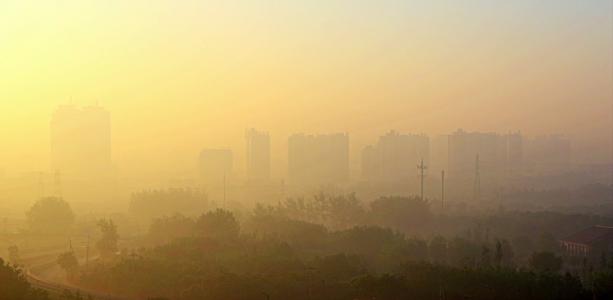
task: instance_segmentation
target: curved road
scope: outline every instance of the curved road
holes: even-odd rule
[[[33,286],[42,290],[44,290],[54,295],[60,295],[67,290],[74,294],[77,293],[84,297],[86,300],[88,296],[96,300],[131,300],[128,298],[123,297],[86,289],[65,283],[60,283],[44,277],[39,274],[43,271],[52,269],[57,266],[57,255],[40,255],[39,257],[49,257],[45,262],[38,262],[35,264],[31,264],[26,268],[24,273],[28,281]]]

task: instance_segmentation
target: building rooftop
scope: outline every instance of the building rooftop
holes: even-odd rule
[[[569,236],[560,241],[569,242],[579,244],[591,245],[591,244],[607,239],[613,242],[613,227],[603,226],[596,225],[583,230]]]

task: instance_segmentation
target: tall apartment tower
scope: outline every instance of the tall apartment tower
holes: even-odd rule
[[[475,182],[476,173],[475,160],[478,155],[479,159],[479,180],[484,190],[494,190],[500,188],[508,180],[514,176],[520,175],[522,171],[524,158],[523,139],[520,132],[504,134],[475,132],[467,132],[460,129],[448,136],[448,158],[449,180],[457,187],[465,187],[470,185]]]
[[[67,178],[81,180],[89,180],[110,174],[112,168],[111,157],[111,128],[110,113],[98,105],[80,108],[72,105],[59,106],[54,113],[50,124],[51,142],[51,152],[52,170]]]
[[[362,153],[362,177],[367,180],[390,182],[405,182],[410,178],[414,178],[416,173],[415,166],[423,160],[426,165],[430,160],[430,140],[426,135],[400,134],[395,131],[391,131],[385,135],[380,137],[377,144],[366,147]]]
[[[261,182],[270,180],[271,164],[270,135],[266,132],[261,132],[254,129],[248,129],[245,134],[246,142],[246,164],[247,180],[252,181]]]

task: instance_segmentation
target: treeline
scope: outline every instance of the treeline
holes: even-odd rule
[[[582,209],[588,211],[595,211],[600,207],[606,206],[607,210],[606,213],[613,213],[612,206],[613,202],[611,196],[613,193],[613,186],[602,184],[588,184],[574,188],[562,188],[541,190],[535,189],[512,189],[504,193],[505,202],[508,202],[515,206],[519,206],[525,209],[534,209],[538,210],[547,209],[549,210],[566,208],[572,210]],[[604,213],[601,209],[600,213]]]
[[[272,205],[257,205],[252,212],[236,211],[246,233],[258,225],[253,222],[259,216],[274,217],[279,220],[286,219],[322,225],[331,230],[341,230],[358,226],[376,226],[390,228],[411,237],[416,236],[429,239],[439,236],[444,237],[450,245],[456,239],[472,241],[480,245],[489,244],[489,250],[495,248],[496,239],[505,240],[505,247],[510,245],[514,252],[514,260],[517,266],[526,266],[534,252],[552,252],[557,254],[561,252],[558,240],[579,231],[594,225],[613,225],[613,217],[609,216],[582,214],[568,214],[542,211],[536,212],[496,210],[487,212],[470,212],[459,214],[451,212],[432,212],[429,201],[414,197],[381,197],[369,202],[362,201],[353,194],[344,194],[336,195],[320,193],[311,197],[289,198]],[[191,219],[176,215],[177,220],[165,219],[179,225],[156,223],[159,234],[151,239],[152,243],[169,242],[173,237],[172,232],[189,232]],[[178,197],[192,192],[170,191],[155,193],[164,195],[164,199]],[[144,192],[142,199],[143,205],[156,206],[160,197],[146,197]],[[271,232],[274,228],[258,230],[260,232]],[[162,203],[172,202],[163,199]],[[183,203],[188,200],[176,200]]]
[[[160,245],[117,256],[81,269],[77,280],[79,284],[92,288],[135,297],[161,297],[170,299],[403,299],[411,297],[417,299],[586,299],[607,294],[606,279],[596,279],[594,275],[594,290],[586,289],[578,277],[568,274],[560,274],[562,260],[551,252],[535,253],[526,267],[518,267],[513,260],[513,250],[508,241],[494,238],[488,243],[478,242],[459,237],[451,239],[436,237],[430,239],[408,238],[396,231],[378,226],[358,226],[340,230],[329,230],[321,224],[316,224],[259,211],[250,216],[241,226],[233,214],[223,210],[216,210],[194,218],[177,215],[156,220],[151,227],[147,237]]]
[[[148,190],[137,192],[132,194],[129,206],[129,213],[134,217],[146,223],[150,219],[166,215],[170,213],[178,213],[190,215],[196,213],[205,211],[211,208],[211,204],[206,193],[201,190],[173,188],[171,189]]]

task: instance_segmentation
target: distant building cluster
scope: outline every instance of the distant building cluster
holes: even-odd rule
[[[246,145],[247,180],[254,182],[265,182],[271,179],[271,154],[270,137],[268,133],[264,132],[260,132],[254,129],[247,130],[245,135]]]
[[[402,183],[416,180],[417,172],[417,165],[423,161],[431,175],[445,171],[451,184],[473,190],[476,179],[481,186],[499,186],[518,176],[544,176],[562,174],[570,169],[570,140],[562,136],[541,136],[526,140],[520,132],[502,134],[494,133],[468,132],[460,129],[448,135],[438,136],[432,139],[424,134],[408,134],[391,131],[380,137],[375,144],[364,147],[361,154],[360,174],[350,174],[350,150],[349,135],[345,133],[323,134],[319,135],[297,134],[288,137],[287,150],[288,158],[287,179],[289,184],[310,186],[344,184],[352,181],[376,183]],[[268,133],[250,129],[245,133],[246,151],[246,180],[252,183],[267,183],[271,177],[271,154],[270,137]],[[231,149],[215,150],[208,149],[202,151],[200,161],[201,174],[205,182],[219,182],[222,177],[232,174],[232,153]]]
[[[287,175],[285,180],[272,181],[271,168],[272,162],[270,133],[248,128],[245,132],[245,167],[244,180],[246,193],[261,194],[267,197],[274,190],[285,189],[285,186],[309,186],[315,188],[323,186],[340,186],[350,184],[362,184],[374,189],[385,187],[387,192],[416,192],[422,185],[424,175],[429,181],[446,179],[448,188],[474,195],[483,187],[505,187],[517,182],[517,178],[555,177],[568,172],[571,164],[571,144],[568,138],[556,135],[526,138],[519,132],[501,134],[488,132],[468,132],[460,129],[450,134],[432,137],[422,134],[401,133],[396,131],[390,131],[379,137],[375,143],[366,146],[359,152],[350,149],[350,138],[348,133],[314,134],[293,134],[287,140]],[[103,189],[113,177],[113,167],[111,157],[111,120],[109,112],[98,106],[79,107],[67,105],[58,107],[54,113],[50,124],[52,170],[39,185],[42,194],[70,192],[70,187],[85,193]],[[200,152],[198,163],[199,182],[211,190],[225,193],[226,184],[236,184],[238,177],[235,173],[235,156],[231,149],[217,148],[207,148]],[[350,154],[360,153],[359,159],[351,159]],[[355,170],[350,168],[352,164],[356,165]]]
[[[400,134],[394,131],[392,131],[387,134],[379,138],[377,144],[365,147],[362,152],[362,163],[361,170],[363,179],[373,181],[394,181],[414,177],[416,173],[416,164],[422,160],[429,165],[430,155],[430,141],[428,137],[424,135]]]

